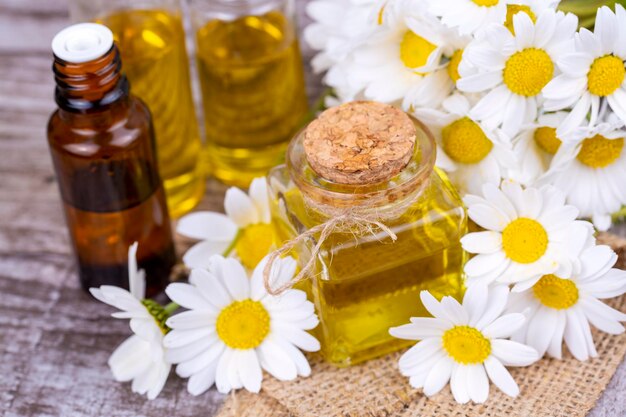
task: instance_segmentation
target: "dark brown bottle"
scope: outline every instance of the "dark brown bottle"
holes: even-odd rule
[[[146,271],[147,284],[146,296],[150,297],[163,290],[168,281],[170,271],[176,260],[169,217],[162,185],[157,166],[157,158],[150,112],[140,100],[130,94],[128,81],[121,71],[121,58],[110,31],[102,25],[87,23],[67,27],[57,35],[52,43],[55,56],[53,68],[57,85],[55,95],[58,110],[53,113],[48,124],[48,141],[63,203],[67,223],[77,259],[81,283],[84,289],[105,284],[128,288],[127,252],[132,242],[138,242],[138,265]]]

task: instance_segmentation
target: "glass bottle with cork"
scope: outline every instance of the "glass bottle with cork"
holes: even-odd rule
[[[279,240],[287,243],[271,256],[296,255],[302,270],[294,281],[279,289],[266,281],[273,293],[294,284],[306,290],[316,306],[321,323],[314,332],[322,344],[322,354],[329,361],[340,366],[352,365],[406,346],[408,342],[392,338],[387,329],[407,322],[410,317],[427,315],[419,297],[420,291],[427,290],[439,297],[450,295],[460,299],[464,289],[462,270],[466,257],[459,241],[467,229],[467,218],[461,199],[444,175],[434,168],[436,147],[432,136],[420,122],[392,106],[371,102],[353,102],[327,110],[294,137],[287,152],[287,164],[273,169],[269,177],[273,220]]]
[[[150,112],[140,100],[129,94],[129,84],[122,72],[122,63],[110,29],[98,24],[86,23],[68,27],[57,34],[52,43],[54,58],[53,68],[56,84],[55,98],[58,108],[51,116],[48,126],[48,141],[72,243],[78,262],[80,280],[84,290],[105,284],[128,287],[127,255],[130,244],[138,242],[138,265],[146,271],[148,298],[160,292],[168,282],[169,273],[176,261],[170,222],[163,188],[157,167],[156,152]]]
[[[202,148],[191,90],[188,55],[185,44],[185,37],[180,0],[70,0],[70,10],[73,21],[93,21],[105,25],[111,29],[123,60],[125,73],[131,83],[134,94],[145,102],[152,113],[160,167],[171,215],[177,217],[191,210],[201,199],[205,191],[204,174],[200,158]]]
[[[192,23],[196,35],[197,61],[202,92],[206,141],[206,155],[209,168],[214,176],[229,184],[246,187],[253,178],[266,175],[269,169],[282,162],[288,141],[304,122],[307,112],[307,104],[302,59],[299,48],[294,19],[294,5],[292,0],[192,0],[190,4]]]

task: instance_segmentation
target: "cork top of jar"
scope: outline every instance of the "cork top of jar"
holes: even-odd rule
[[[413,155],[417,132],[412,119],[404,112],[392,106],[380,103],[364,101],[356,101],[325,110],[317,119],[310,123],[304,132],[303,146],[308,163],[316,173],[327,180],[341,184],[357,184],[362,185],[378,183],[389,180],[398,174],[407,166]]]

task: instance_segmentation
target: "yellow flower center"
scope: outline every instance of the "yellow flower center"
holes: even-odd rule
[[[452,80],[456,83],[460,79],[459,70],[459,66],[463,57],[463,50],[456,50],[451,57],[447,69],[448,74]]]
[[[524,5],[509,4],[507,7],[507,12],[505,24],[504,24],[509,30],[513,34],[515,34],[514,27],[513,19],[516,14],[521,12],[526,14],[530,17],[533,22],[536,22],[536,16],[529,6]]]
[[[466,364],[479,364],[484,362],[489,356],[491,352],[491,343],[489,339],[485,338],[483,334],[475,328],[468,326],[456,326],[444,332],[442,337],[443,347],[447,352],[457,363]]]
[[[500,0],[472,0],[476,5],[484,7],[492,7],[498,5],[499,1]]]
[[[626,69],[622,60],[614,55],[608,55],[596,59],[591,66],[588,76],[588,88],[591,93],[597,96],[604,97],[611,95],[621,86],[625,79],[626,75]]]
[[[247,227],[243,229],[235,247],[238,256],[245,267],[252,269],[256,266],[265,255],[267,255],[274,242],[273,230],[270,224],[258,223]]]
[[[548,245],[548,235],[545,229],[540,223],[535,220],[527,218],[519,218],[508,224],[502,233],[502,241],[503,249],[507,257],[516,262],[524,264],[532,263],[540,259],[546,252]]]
[[[537,145],[544,151],[552,155],[556,153],[560,147],[561,141],[557,136],[556,132],[556,128],[548,127],[540,127],[535,130],[534,135],[534,139]]]
[[[248,299],[241,301],[235,301],[221,311],[216,322],[216,328],[219,338],[228,346],[234,349],[252,349],[258,347],[264,340],[269,333],[270,329],[270,317],[266,309],[260,302]]]
[[[608,139],[599,134],[591,138],[584,139],[581,149],[576,158],[583,164],[592,168],[603,168],[608,166],[615,162],[620,157],[624,144],[624,138],[612,139]]]
[[[576,304],[579,298],[579,292],[574,282],[568,279],[562,279],[552,274],[542,277],[533,287],[533,295],[544,305],[551,308],[560,310],[569,308]]]
[[[479,125],[467,117],[464,117],[443,128],[442,135],[443,149],[450,158],[459,163],[472,164],[480,162],[489,154],[493,147],[493,143],[489,140]]]
[[[422,37],[411,31],[407,31],[403,37],[400,47],[400,57],[402,61],[407,68],[418,68],[424,66],[427,62],[430,55],[437,47]]]
[[[532,97],[538,95],[542,90],[552,79],[554,72],[554,65],[549,55],[543,49],[533,48],[528,48],[514,54],[507,60],[503,73],[504,84],[514,93],[526,97]]]

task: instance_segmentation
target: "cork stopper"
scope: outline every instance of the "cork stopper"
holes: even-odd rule
[[[341,184],[364,185],[388,181],[404,169],[412,157],[416,141],[416,127],[408,115],[395,107],[381,103],[362,101],[356,101],[326,110],[315,120],[309,124],[304,133],[303,145],[308,163],[317,174],[330,181]]]

